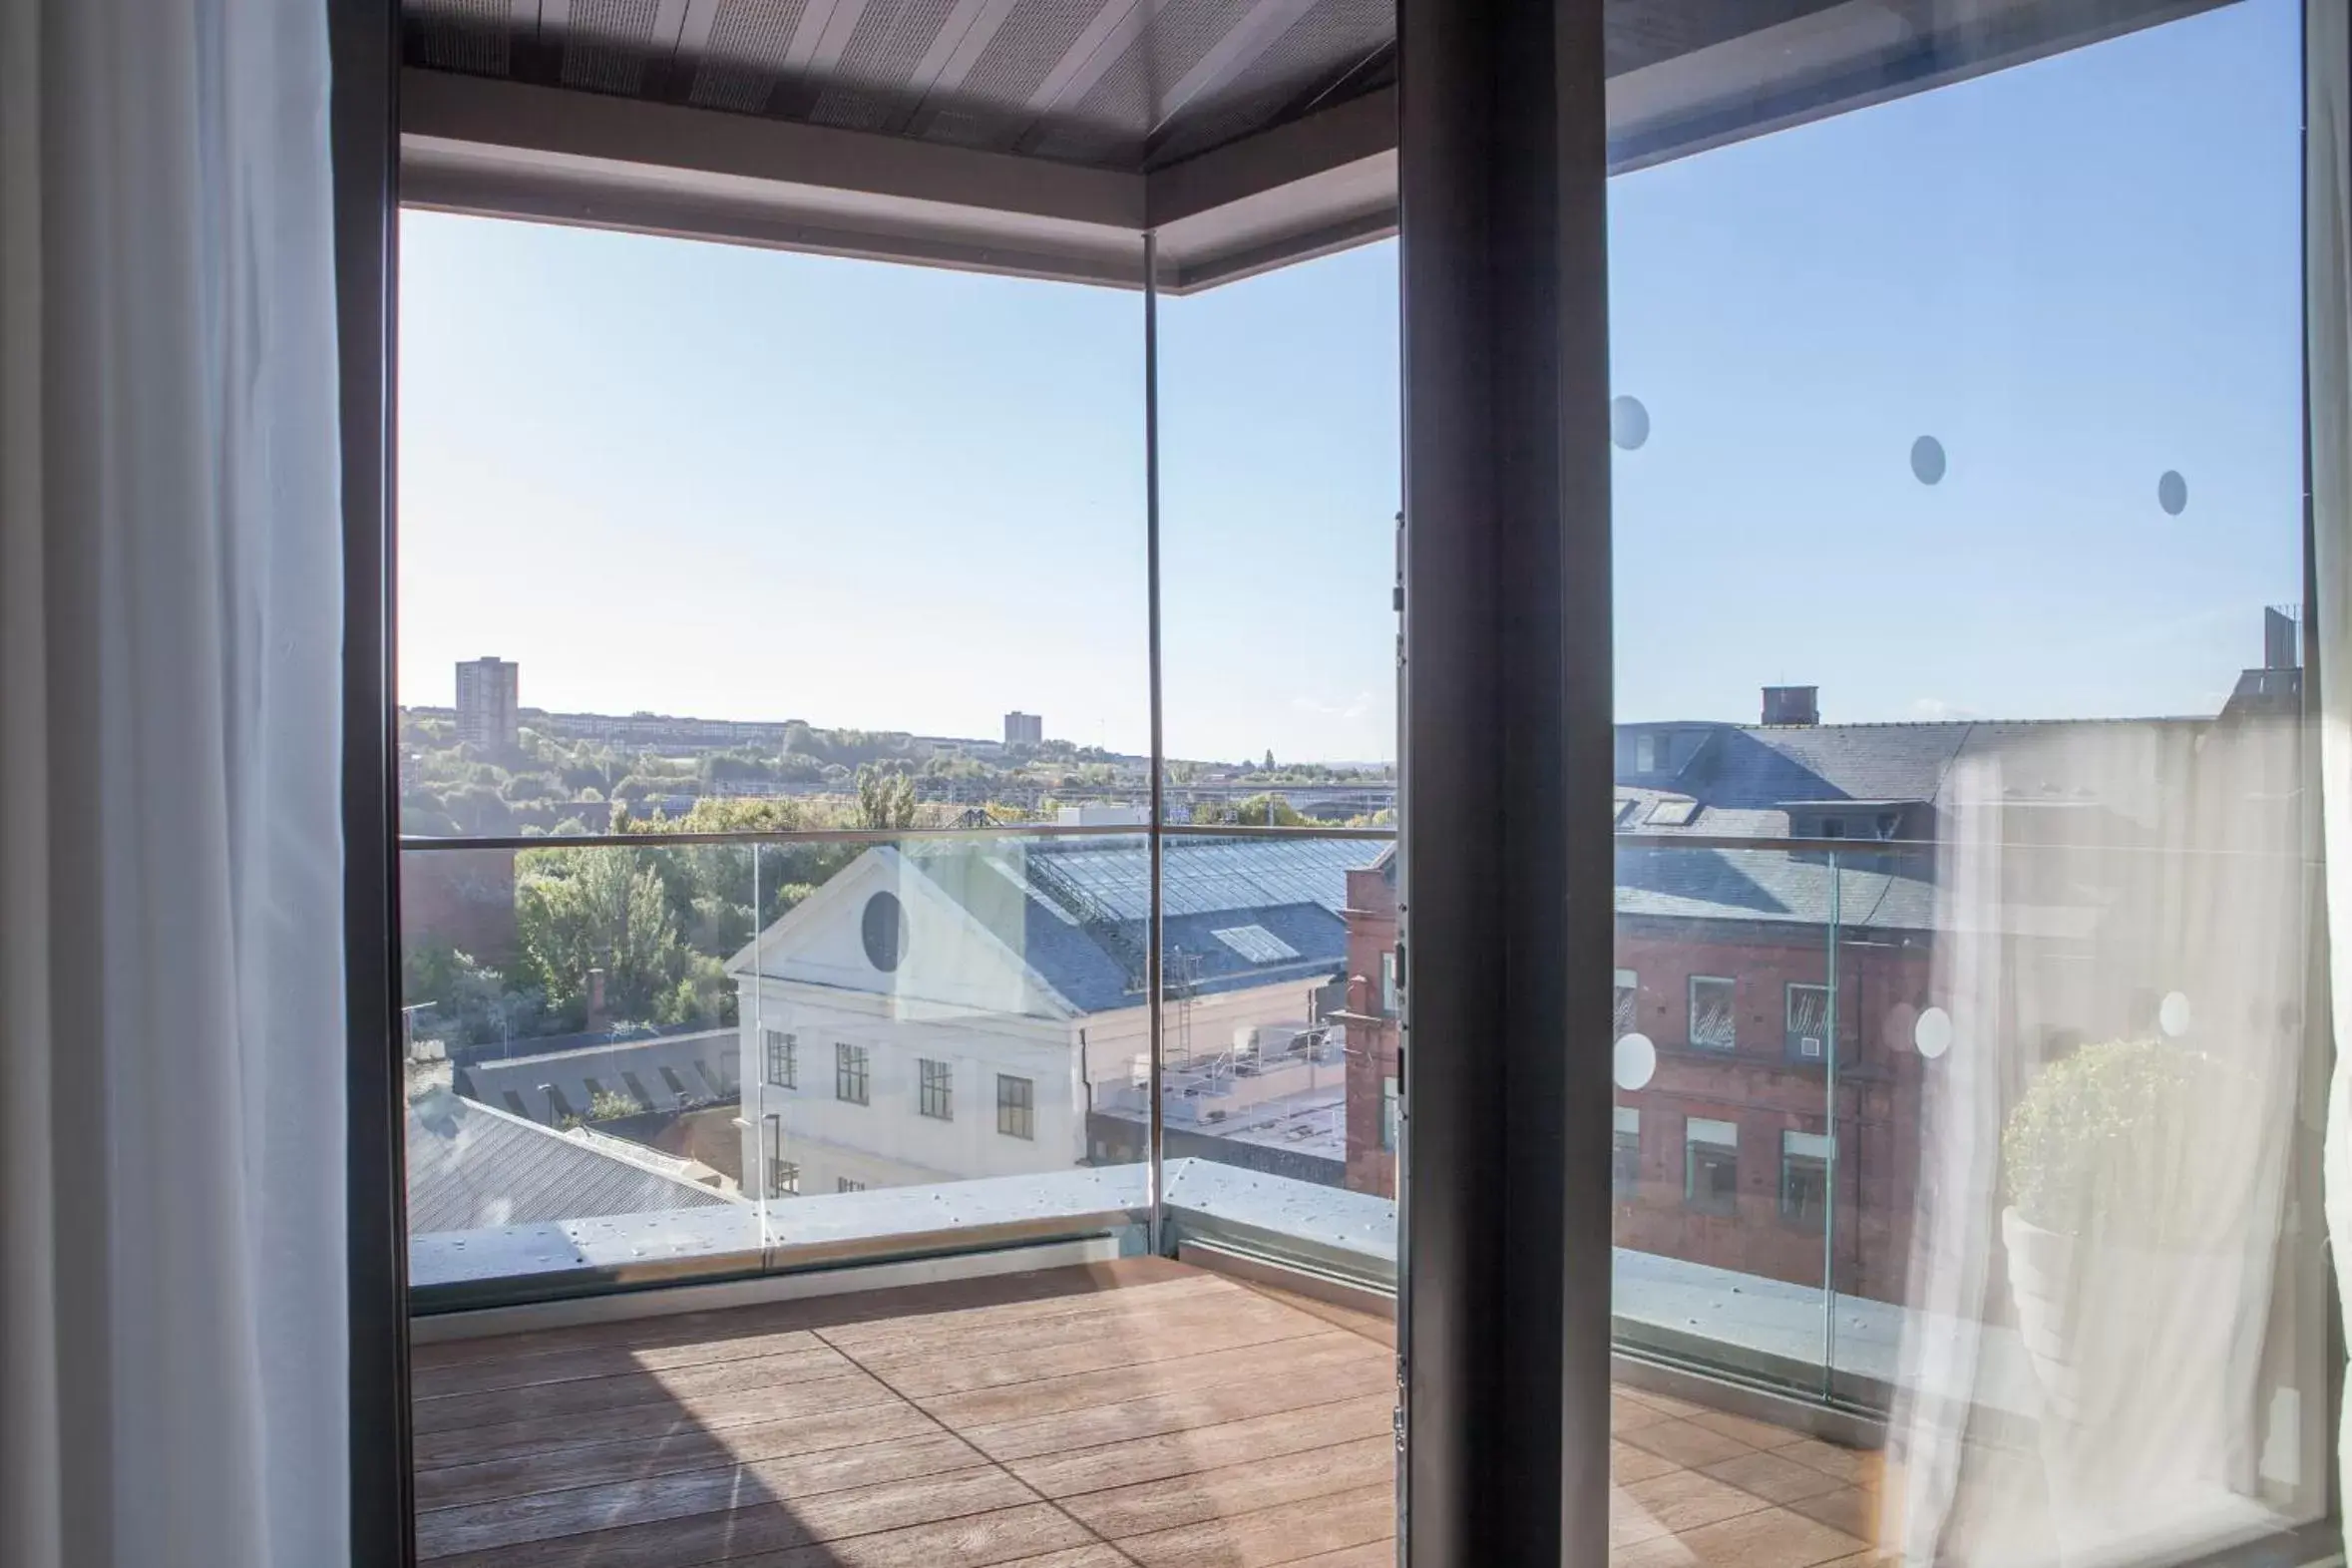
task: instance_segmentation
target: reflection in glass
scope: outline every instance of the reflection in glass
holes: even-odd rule
[[[2089,5],[2018,6],[2051,45],[2043,58],[1623,174],[1611,185],[1612,367],[1676,433],[1674,460],[1614,464],[1618,673],[1615,1329],[1636,1363],[1709,1378],[1630,1386],[1618,1412],[1616,1549],[1626,1562],[2174,1563],[2263,1542],[2326,1514],[2332,1462],[2316,1157],[2302,687],[2294,598],[2302,589],[2300,10],[2256,0],[2104,37]],[[2185,513],[2188,471],[2233,529],[2150,537],[2146,475],[2165,516]],[[2194,242],[2150,246],[2183,209],[2199,214]],[[1666,100],[1628,91],[1612,116]]]
[[[1167,820],[1188,832],[1166,840],[1161,1105],[1167,1157],[1194,1162],[1171,1188],[1179,1221],[1198,1204],[1255,1227],[1284,1222],[1354,1239],[1322,1266],[1388,1284],[1393,1278],[1396,1171],[1410,1121],[1403,1091],[1396,801],[1397,510],[1400,485],[1396,246],[1382,241],[1157,303]],[[1278,836],[1229,842],[1199,835],[1228,824]],[[1148,1058],[1133,1078],[1148,1099]],[[1232,881],[1220,867],[1254,868]]]

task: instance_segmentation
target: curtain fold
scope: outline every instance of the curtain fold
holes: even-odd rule
[[[167,1563],[201,1568],[317,1568],[349,1558],[340,795],[341,588],[326,19],[317,0],[0,0],[0,1559],[15,1568]]]
[[[2305,5],[2306,103],[2306,388],[2309,453],[2313,601],[2309,645],[2319,695],[2320,811],[2333,1041],[2352,1037],[2352,96],[2348,96],[2348,62],[2352,62],[2352,23],[2343,4],[2322,2]],[[2325,1113],[2323,1179],[2326,1226],[2331,1254],[2338,1263],[2352,1254],[2352,1059],[2339,1049],[2332,1060]],[[2352,1432],[2352,1403],[2346,1403],[2337,1437],[2338,1496],[2352,1495],[2352,1467],[2344,1437]]]

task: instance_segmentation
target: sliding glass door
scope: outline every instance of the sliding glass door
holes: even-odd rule
[[[2290,0],[2203,7],[2011,6],[1872,33],[1829,9],[1712,79],[1638,67],[1612,80],[1611,320],[1617,628],[1615,1323],[1620,1369],[1618,1560],[1818,1562],[1871,1549],[1917,1563],[2174,1562],[2284,1533],[2327,1512],[2332,1458],[2315,1131],[2326,1037],[2313,1006],[2312,734],[2303,722],[2302,13]],[[1675,140],[1706,116],[1736,133]]]

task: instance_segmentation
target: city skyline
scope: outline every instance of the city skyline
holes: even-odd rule
[[[1648,440],[1614,457],[1619,717],[1753,722],[1760,683],[1817,684],[1830,722],[2213,713],[2257,653],[2260,606],[2298,596],[2301,494],[2299,104],[2240,86],[2292,78],[2299,37],[2291,4],[2254,1],[1615,179],[1610,209],[1612,381],[1649,411]],[[1014,693],[1075,744],[1147,750],[1141,298],[1132,292],[413,211],[404,217],[402,696],[443,701],[450,664],[490,644],[535,666],[534,699],[554,710],[664,711],[749,720],[796,708],[937,734],[987,736]],[[1395,248],[1388,240],[1160,304],[1165,734],[1170,755],[1392,760],[1395,754],[1391,521],[1400,501]],[[1930,435],[1949,459],[1935,485],[1915,479],[1907,453]],[[2185,478],[2185,508],[2158,505],[2165,473]]]

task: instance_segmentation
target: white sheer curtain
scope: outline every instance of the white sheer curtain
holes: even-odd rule
[[[340,581],[325,9],[320,0],[0,0],[0,1560],[15,1568],[111,1564],[318,1568],[348,1558],[339,718]]]
[[[2306,358],[2315,592],[2311,645],[2320,689],[2321,801],[2333,1037],[2338,1047],[2330,1074],[2323,1163],[2327,1232],[2339,1272],[2352,1253],[2352,1058],[2341,1047],[2352,1038],[2352,100],[2348,100],[2347,55],[2352,49],[2352,25],[2341,2],[2305,6],[2305,49],[2309,68],[2306,153]],[[2352,1446],[2342,1439],[2352,1428],[2352,1404],[2347,1404],[2336,1450],[2339,1475],[2352,1484]]]

